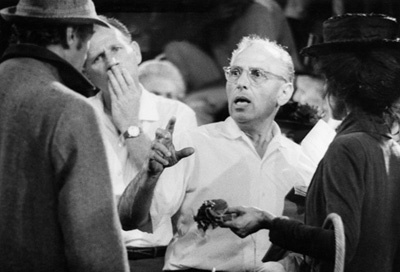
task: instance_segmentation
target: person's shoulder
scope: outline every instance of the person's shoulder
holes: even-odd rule
[[[218,137],[222,134],[223,128],[223,122],[214,122],[216,123],[211,123],[202,125],[191,129],[186,131],[179,134],[179,136],[183,137],[192,138],[213,138]]]
[[[344,147],[351,148],[356,148],[360,146],[360,145],[364,145],[372,140],[371,136],[369,134],[359,131],[361,132],[355,132],[343,134],[338,134],[330,145],[334,148],[340,148]]]
[[[82,108],[80,107],[88,108],[92,109],[93,108],[89,102],[87,98],[82,95],[77,93],[73,90],[59,82],[54,82],[52,88],[59,91],[58,92],[59,94],[57,99],[61,102],[62,102],[67,106],[71,108]]]
[[[89,122],[97,122],[98,114],[93,106],[89,103],[87,98],[77,93],[71,89],[59,82],[53,82],[51,89],[53,89],[55,96],[46,98],[48,99],[47,103],[50,108],[50,111],[54,113],[59,115],[59,118],[78,124],[86,123],[87,127]]]
[[[378,154],[381,147],[378,141],[372,137],[368,134],[363,132],[352,132],[354,133],[342,134],[338,134],[332,142],[329,147],[325,155],[326,158],[351,157],[356,158],[361,161],[369,153],[373,153],[377,152]]]
[[[296,149],[301,149],[301,146],[297,143],[293,141],[294,140],[288,138],[284,135],[283,134],[279,137],[279,141],[281,145],[281,146],[286,147],[288,148],[298,150]]]
[[[212,141],[218,138],[229,138],[230,136],[226,129],[226,125],[224,121],[219,121],[221,122],[216,122],[202,125],[188,131],[187,133],[191,135],[192,137],[201,138],[205,141],[207,140],[211,140]]]
[[[292,140],[283,135],[282,134],[279,138],[279,140],[278,149],[282,155],[286,158],[288,162],[294,163],[298,163],[299,158],[306,156],[301,146]]]

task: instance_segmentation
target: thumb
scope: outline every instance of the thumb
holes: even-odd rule
[[[240,206],[235,206],[237,207],[228,207],[228,209],[224,212],[227,214],[235,214],[239,215],[244,213],[245,212],[244,207]]]
[[[194,148],[190,147],[185,147],[187,148],[184,148],[176,152],[176,157],[178,161],[182,159],[183,158],[187,157],[191,155],[195,152]]]

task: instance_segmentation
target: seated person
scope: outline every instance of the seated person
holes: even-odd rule
[[[325,79],[321,76],[316,75],[311,73],[297,73],[295,80],[295,90],[292,99],[295,102],[297,102],[302,105],[307,105],[315,110],[318,118],[322,118],[323,120],[328,121],[330,117],[328,102],[326,99],[325,88]]]
[[[176,66],[168,60],[153,59],[142,62],[139,66],[139,80],[142,85],[149,91],[157,95],[176,100],[183,100],[186,93],[186,89],[185,82],[180,72]]]

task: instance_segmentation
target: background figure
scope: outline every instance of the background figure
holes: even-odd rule
[[[164,51],[166,58],[176,64],[181,71],[187,83],[189,93],[216,83],[224,83],[224,78],[221,68],[228,65],[230,55],[242,37],[254,34],[275,41],[284,46],[286,46],[293,60],[296,71],[302,70],[302,65],[289,26],[283,13],[279,6],[274,0],[266,1],[263,5],[251,0],[221,0],[217,1],[210,1],[205,14],[198,23],[198,30],[193,32],[191,36],[184,42],[178,42],[176,41],[166,45]]]
[[[279,127],[273,120],[280,107],[286,103],[292,95],[294,70],[290,56],[282,47],[271,41],[254,36],[244,38],[233,53],[229,67],[225,67],[226,87],[230,116],[224,121],[206,125],[174,136],[172,123],[164,130],[158,130],[152,148],[150,159],[143,169],[129,185],[120,200],[119,206],[121,221],[124,227],[134,228],[151,221],[156,232],[158,222],[172,220],[175,232],[167,250],[164,269],[169,270],[198,271],[194,269],[211,271],[214,267],[219,271],[269,271],[261,262],[261,258],[270,245],[259,242],[267,240],[267,232],[258,233],[255,237],[242,240],[225,230],[209,228],[204,232],[194,221],[194,216],[205,200],[222,198],[232,205],[242,202],[272,210],[282,215],[285,195],[295,186],[307,186],[315,167],[301,151],[301,147],[281,134]],[[191,146],[196,151],[193,155],[180,161],[180,159],[193,153],[193,149],[184,149]],[[162,171],[165,166],[173,166]]]
[[[399,271],[400,265],[399,217],[400,207],[397,197],[400,191],[400,170],[398,166],[400,162],[400,146],[392,137],[391,130],[398,117],[389,109],[394,107],[400,96],[398,89],[400,82],[400,41],[397,37],[399,27],[394,18],[378,14],[347,14],[328,19],[324,24],[324,42],[304,49],[304,53],[315,58],[317,70],[327,78],[327,93],[334,118],[343,114],[342,104],[345,104],[346,116],[337,130],[337,134],[318,167],[308,189],[306,203],[306,225],[288,219],[276,217],[268,211],[262,211],[256,208],[247,208],[241,207],[228,209],[228,213],[236,213],[236,219],[223,223],[242,238],[261,229],[270,229],[269,237],[272,242],[289,250],[308,255],[321,260],[320,267],[321,271],[331,271],[335,257],[335,240],[333,231],[320,228],[329,213],[336,213],[342,218],[346,239],[345,271]]]
[[[110,24],[110,28],[99,26],[95,28],[95,32],[92,38],[84,68],[86,76],[101,90],[96,96],[89,98],[89,102],[98,110],[103,126],[102,132],[106,141],[111,147],[111,153],[110,158],[112,170],[118,178],[112,183],[117,200],[129,183],[141,168],[148,155],[151,142],[157,128],[166,126],[170,117],[177,117],[177,124],[176,128],[179,132],[196,127],[196,117],[193,111],[186,105],[179,101],[165,98],[149,92],[139,83],[139,70],[138,66],[141,61],[141,52],[138,44],[132,40],[128,30],[120,21],[110,18],[101,17]],[[161,271],[163,265],[166,246],[172,238],[172,229],[170,221],[159,222],[153,234],[147,233],[137,230],[122,232],[128,251],[128,257],[132,270],[144,271]]]
[[[198,116],[199,123],[204,124],[224,120],[228,116],[227,105],[227,98],[225,93],[223,67],[228,65],[231,52],[235,49],[242,37],[254,34],[277,42],[286,47],[293,60],[296,71],[301,71],[303,67],[288,23],[279,5],[273,0],[267,0],[262,4],[249,0],[221,0],[217,1],[208,1],[208,5],[204,5],[202,16],[194,16],[189,13],[186,17],[187,23],[181,24],[181,31],[188,32],[187,36],[183,39],[172,41],[166,44],[163,50],[165,57],[176,65],[184,77],[187,87],[187,97],[185,102],[193,108]],[[186,30],[185,25],[192,26],[191,20],[196,20],[195,27]]]
[[[328,102],[326,98],[325,83],[325,79],[321,76],[313,74],[301,73],[297,73],[295,80],[295,90],[292,99],[295,102],[297,102],[301,105],[307,105],[314,109],[318,118],[323,120],[327,122],[331,118],[330,113]]]
[[[139,80],[147,90],[157,95],[160,95],[166,98],[169,98],[177,100],[183,100],[186,93],[186,89],[185,82],[179,70],[174,64],[167,60],[153,59],[142,62],[139,66]]]
[[[110,180],[109,168],[96,114],[83,95],[88,96],[95,88],[81,73],[90,39],[93,33],[93,24],[107,25],[97,17],[93,3],[89,0],[66,1],[44,0],[20,0],[17,5],[0,11],[2,17],[13,24],[15,44],[10,45],[1,59],[0,70],[0,253],[0,266],[2,271],[128,271],[127,258],[123,246]]]

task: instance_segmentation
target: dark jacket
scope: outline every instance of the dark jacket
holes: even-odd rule
[[[382,118],[367,114],[361,111],[353,111],[343,122],[338,130],[337,136],[331,144],[315,173],[307,195],[306,208],[306,223],[315,226],[321,226],[326,216],[330,213],[334,212],[340,215],[344,224],[346,239],[346,272],[361,271],[365,272],[380,271],[391,272],[400,271],[400,202],[398,198],[400,194],[400,146],[390,136],[388,127]]]
[[[345,272],[373,272],[378,271],[393,272],[400,271],[400,202],[397,198],[400,194],[400,146],[390,136],[388,127],[382,118],[356,110],[347,117],[338,129],[337,134],[319,165],[313,178],[308,191],[306,201],[306,225],[278,218],[273,221],[270,236],[272,242],[282,247],[327,261],[323,267],[329,267],[329,260],[333,260],[335,249],[333,232],[320,229],[327,215],[334,212],[340,215],[344,224],[346,241]],[[327,269],[322,271],[333,271]]]
[[[86,79],[69,64],[50,51],[34,45],[21,44],[12,47],[6,52],[0,65],[0,271],[127,271],[127,262],[120,233],[120,226],[116,214],[105,151],[94,110],[78,92],[84,94],[95,89]]]

